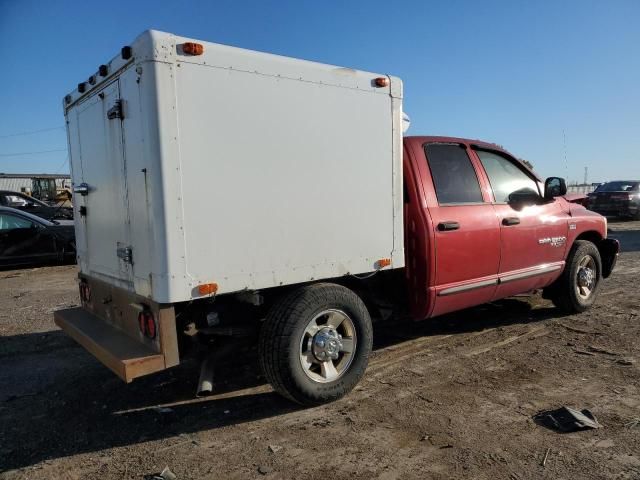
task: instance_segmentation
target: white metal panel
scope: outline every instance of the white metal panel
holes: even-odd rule
[[[221,292],[267,287],[372,271],[378,259],[391,257],[394,247],[393,142],[391,97],[361,90],[241,71],[183,63],[176,71],[180,157],[184,191],[182,195],[188,273],[199,283],[217,281]]]

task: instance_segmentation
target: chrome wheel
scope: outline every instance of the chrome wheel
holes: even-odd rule
[[[577,295],[582,299],[585,300],[589,298],[594,290],[596,285],[597,270],[596,269],[596,263],[593,257],[586,255],[580,261],[576,273],[576,279],[575,286]]]
[[[357,338],[354,324],[350,317],[343,311],[335,309],[328,309],[319,313],[307,324],[300,342],[299,358],[303,370],[308,377],[316,382],[325,383],[337,380],[347,371],[353,360],[357,344]]]

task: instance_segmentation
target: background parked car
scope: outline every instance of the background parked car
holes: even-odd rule
[[[46,203],[23,193],[11,191],[0,191],[0,206],[8,207],[22,210],[48,220],[73,219],[73,210],[68,207],[51,204]]]
[[[9,267],[32,264],[40,264],[74,262],[76,254],[74,225],[72,221],[50,221],[24,211],[0,206],[0,267]]]
[[[640,220],[640,181],[636,180],[632,181],[628,180],[622,181],[613,181],[602,184],[596,188],[596,190],[588,195],[588,199],[586,203],[587,208],[603,215],[629,217]]]

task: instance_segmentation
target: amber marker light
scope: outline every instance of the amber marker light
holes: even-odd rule
[[[202,284],[198,286],[198,291],[200,295],[208,295],[215,294],[218,290],[218,284],[216,283],[205,283],[207,284]]]
[[[391,259],[389,258],[382,258],[384,259],[380,259],[376,262],[378,267],[379,268],[383,268],[391,265]]]
[[[183,51],[185,54],[194,55],[202,55],[204,51],[204,48],[202,44],[191,42],[187,42],[182,45]]]
[[[387,77],[379,77],[375,78],[374,82],[377,87],[388,87],[390,83],[389,78]]]

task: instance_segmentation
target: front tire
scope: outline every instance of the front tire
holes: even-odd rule
[[[342,286],[324,283],[301,287],[288,294],[271,308],[262,326],[259,344],[259,358],[264,375],[277,392],[289,399],[306,406],[317,405],[337,400],[349,392],[361,379],[366,369],[372,346],[372,331],[371,318],[365,305],[355,293]]]
[[[554,304],[566,313],[577,313],[584,312],[595,302],[602,278],[602,264],[600,255],[596,246],[591,241],[579,240],[574,243],[568,256],[564,271],[561,276],[552,287],[553,294],[551,298]]]

